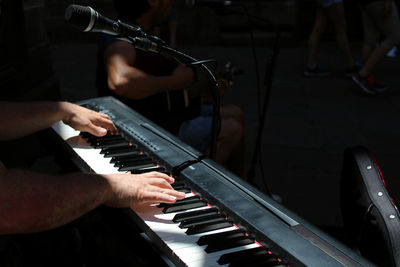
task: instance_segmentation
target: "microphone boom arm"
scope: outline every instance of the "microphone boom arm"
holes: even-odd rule
[[[212,85],[213,101],[212,128],[209,155],[210,158],[216,160],[216,144],[219,132],[220,124],[220,98],[218,88],[218,84],[215,76],[211,70],[204,64],[199,64],[200,66],[206,73],[210,83],[210,87]],[[127,36],[123,38],[133,44],[136,48],[154,52],[160,54],[164,56],[172,56],[175,60],[177,59],[181,60],[187,64],[198,62],[198,60],[182,52],[172,48],[166,45],[153,43],[148,39],[143,38],[139,37],[133,37]]]
[[[80,31],[87,32],[102,32],[121,37],[122,40],[132,43],[136,48],[162,54],[160,55],[173,57],[175,60],[182,59],[187,65],[198,61],[194,58],[172,48],[168,47],[164,41],[156,36],[146,33],[138,26],[134,25],[130,25],[119,20],[115,21],[103,16],[89,6],[81,6],[72,4],[67,7],[65,14],[65,19]],[[199,64],[206,73],[209,79],[210,85],[214,90],[212,90],[213,98],[213,108],[212,133],[210,145],[210,157],[215,160],[216,150],[216,142],[219,130],[220,120],[220,102],[217,82],[215,77],[208,67],[203,64]]]

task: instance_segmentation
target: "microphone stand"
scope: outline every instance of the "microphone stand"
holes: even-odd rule
[[[264,98],[262,105],[261,113],[259,115],[259,127],[257,132],[256,141],[252,158],[248,173],[247,174],[247,181],[251,184],[255,185],[255,169],[257,164],[257,160],[261,154],[260,150],[265,121],[266,120],[268,108],[272,85],[273,78],[275,70],[276,61],[280,50],[279,44],[280,40],[281,32],[279,28],[269,20],[258,17],[259,16],[250,15],[248,11],[246,6],[242,5],[233,5],[242,8],[246,11],[244,12],[234,11],[230,10],[229,13],[222,9],[219,10],[221,13],[230,14],[246,15],[250,19],[257,20],[266,24],[271,25],[275,33],[275,36],[273,44],[272,54],[268,59],[266,65],[264,77],[264,85],[265,89]],[[266,194],[271,195],[269,188],[265,181],[263,180],[265,192]]]
[[[214,160],[216,159],[216,144],[220,128],[220,99],[218,87],[218,84],[214,75],[210,69],[204,64],[199,64],[206,73],[211,87],[213,99],[212,127],[209,157]],[[168,57],[172,57],[179,62],[187,64],[198,62],[198,60],[184,53],[174,49],[164,44],[166,43],[160,39],[160,42],[154,44],[157,46],[155,48],[148,40],[138,37],[133,37],[127,36],[128,41],[132,43],[136,48],[154,52],[162,55]]]
[[[168,56],[172,57],[179,62],[179,58],[187,64],[200,64],[203,69],[207,73],[210,84],[210,88],[212,88],[213,104],[212,129],[210,145],[210,158],[215,159],[216,157],[216,143],[219,132],[220,120],[220,102],[217,82],[215,77],[208,67],[204,65],[205,61],[199,61],[194,58],[174,49],[168,47],[164,41],[156,36],[145,33],[140,27],[127,24],[119,20],[117,22],[104,17],[90,7],[84,7],[72,4],[66,9],[66,20],[82,31],[87,32],[85,31],[103,32],[119,36],[121,40],[127,41],[139,49],[159,53],[164,56]],[[89,25],[83,25],[81,24],[89,18]]]
[[[264,85],[266,89],[264,96],[264,101],[262,105],[262,109],[261,114],[259,121],[259,126],[257,134],[255,147],[247,178],[250,183],[254,184],[255,172],[255,167],[257,163],[257,157],[261,154],[260,150],[262,135],[267,114],[272,85],[273,77],[275,69],[276,61],[280,49],[279,47],[280,35],[280,31],[276,31],[276,36],[274,42],[272,55],[268,59],[266,65],[264,81]],[[267,194],[271,195],[268,185],[264,184],[265,189]]]

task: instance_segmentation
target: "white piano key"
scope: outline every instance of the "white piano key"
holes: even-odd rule
[[[261,246],[256,243],[231,249],[210,253],[206,253],[204,250],[207,246],[200,246],[196,243],[201,236],[205,235],[230,231],[238,229],[236,226],[233,226],[220,229],[192,235],[186,235],[186,229],[179,228],[179,223],[171,222],[176,214],[184,213],[198,210],[209,209],[211,206],[208,206],[172,213],[163,214],[162,209],[155,205],[134,209],[134,210],[150,229],[161,238],[162,241],[167,245],[171,252],[175,254],[190,267],[211,266],[219,266],[217,262],[221,255],[231,252]],[[96,173],[119,173],[118,169],[113,166],[110,162],[111,158],[106,158],[100,153],[101,149],[95,149],[83,138],[79,134],[80,132],[61,122],[53,125],[53,128],[71,147],[80,158]],[[187,193],[186,197],[194,196],[194,193]]]
[[[156,218],[161,220],[172,221],[173,218],[178,214],[185,213],[193,211],[208,209],[210,209],[210,207],[208,206],[203,206],[205,207],[201,207],[184,211],[172,213],[164,213],[162,212],[162,208],[159,208],[159,212],[161,213],[157,213],[150,215]]]
[[[185,244],[189,242],[192,243],[196,243],[199,239],[200,237],[204,235],[215,234],[230,231],[236,230],[237,228],[233,226],[229,227],[228,227],[216,230],[206,232],[194,235],[176,235],[162,238],[164,239],[162,240],[172,248],[176,249],[185,247]]]
[[[191,192],[190,193],[186,193],[185,196],[185,198],[191,197],[196,195]]]
[[[97,149],[91,148],[92,149],[82,148],[78,148],[74,147],[74,144],[71,144],[71,145],[75,151],[80,157],[84,159],[86,163],[95,173],[104,174],[121,173],[119,170],[110,163],[111,158],[104,158],[102,154],[100,154],[101,149]]]
[[[66,140],[72,137],[78,136],[80,132],[65,124],[61,121],[52,126],[53,130],[55,130],[58,134],[63,140]]]
[[[187,258],[183,259],[185,254],[196,255],[192,258],[189,259],[193,261],[201,262],[206,255],[212,255],[206,253],[203,249],[207,246],[198,246],[196,243],[201,236],[211,234],[232,231],[238,229],[236,226],[233,226],[220,229],[197,234],[195,235],[186,235],[186,229],[179,228],[179,223],[173,223],[172,220],[175,214],[210,208],[209,206],[194,209],[176,213],[166,214],[162,213],[162,209],[155,206],[149,206],[135,211],[144,221],[150,229],[160,237],[167,246],[185,262],[189,261]],[[227,253],[232,250],[227,250],[220,255]],[[212,263],[215,264],[217,259]],[[218,257],[216,255],[212,258]]]
[[[186,235],[185,233],[186,229],[179,228],[179,223],[174,223],[172,220],[175,215],[181,213],[181,212],[166,214],[162,213],[162,209],[155,206],[153,206],[143,210],[135,210],[135,211],[153,231],[157,233],[160,237],[165,238],[169,236]],[[198,210],[210,208],[208,205],[204,207],[199,208],[183,211],[186,212]]]
[[[205,206],[188,210],[175,212],[173,213],[164,213],[162,212],[163,208],[158,208],[157,205],[152,205],[148,206],[143,206],[132,209],[135,213],[140,214],[143,219],[154,220],[158,219],[159,220],[172,221],[173,217],[177,214],[188,212],[205,209],[209,209],[211,207],[209,206]],[[185,198],[192,196],[191,194],[187,194],[186,193]]]
[[[64,122],[59,122],[52,126],[52,127],[70,146],[78,156],[84,160],[84,162],[96,173],[103,174],[122,173],[110,163],[111,158],[106,158],[100,153],[102,149],[96,149],[89,144],[86,140],[79,135],[80,132],[63,123]]]
[[[204,250],[207,246],[200,246],[188,248],[178,249],[174,251],[176,255],[182,259],[186,263],[191,267],[204,266],[211,266],[216,264],[218,259],[223,255],[229,253],[259,247],[260,245],[256,243],[253,243],[248,245],[232,248],[211,253],[204,252]]]
[[[176,223],[172,222],[173,217],[177,214],[189,212],[199,210],[209,209],[210,206],[201,207],[179,212],[166,214],[162,213],[162,208],[157,208],[155,205],[150,207],[143,207],[139,210],[135,209],[134,210],[152,230],[158,234],[163,240],[168,241],[174,240],[178,241],[182,240],[182,236],[185,239],[192,239],[197,240],[200,236],[213,233],[217,233],[225,231],[229,231],[237,229],[237,227],[229,227],[189,236],[185,233],[187,229],[182,229],[178,227],[180,223]]]

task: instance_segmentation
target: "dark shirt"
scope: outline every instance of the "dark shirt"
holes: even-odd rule
[[[99,96],[104,96],[111,95],[118,99],[136,111],[165,129],[176,135],[180,126],[183,121],[190,119],[196,116],[200,113],[200,99],[191,99],[191,106],[187,108],[184,107],[184,100],[183,93],[179,91],[162,92],[143,99],[132,99],[116,95],[108,86],[106,69],[104,63],[104,52],[107,47],[119,39],[113,36],[101,33],[99,37],[97,65],[97,75],[96,84]],[[136,49],[136,57],[134,67],[155,76],[171,75],[177,64],[171,60],[165,58],[159,54]]]

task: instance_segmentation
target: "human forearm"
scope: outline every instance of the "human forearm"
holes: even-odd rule
[[[171,203],[184,197],[184,193],[173,190],[170,184],[174,182],[173,178],[159,172],[152,172],[136,175],[125,173],[102,175],[76,173],[62,176],[54,176],[16,169],[8,170],[0,164],[0,234],[8,234],[34,232],[46,230],[62,225],[71,221],[102,204],[114,207],[126,208],[144,204],[165,202]]]
[[[85,131],[98,136],[102,136],[106,134],[108,130],[114,134],[117,130],[115,126],[107,115],[99,113],[93,111],[68,102],[0,102],[0,140],[6,140],[18,138],[35,132],[44,129],[61,120],[75,129],[81,131]]]
[[[107,196],[106,192],[108,187],[106,180],[99,176],[95,175],[86,175],[77,173],[63,176],[54,176],[36,173],[34,172],[14,169],[4,171],[0,178],[0,187],[1,191],[0,198],[0,234],[35,232],[50,229],[62,225],[75,219],[102,204]]]
[[[160,76],[156,76],[145,73],[138,69],[128,67],[130,68],[124,70],[118,70],[110,71],[108,82],[111,89],[117,94],[128,98],[135,99],[141,99],[146,98],[155,94],[169,90],[179,90],[183,89],[180,80],[176,76],[172,75]]]
[[[171,75],[160,75],[162,76],[153,75],[135,66],[136,58],[136,50],[130,45],[123,42],[116,42],[109,46],[104,53],[104,63],[106,68],[108,85],[109,88],[119,95],[134,99],[142,99],[167,90],[180,90],[185,89],[194,82],[194,75],[193,71],[190,67],[183,65],[178,65],[175,69],[171,70]]]
[[[0,140],[5,140],[17,138],[30,134],[34,132],[48,127],[54,123],[62,119],[63,114],[60,102],[0,102]]]

